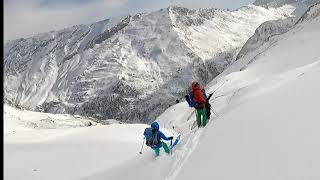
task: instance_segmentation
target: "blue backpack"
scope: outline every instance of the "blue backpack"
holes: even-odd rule
[[[190,93],[185,96],[185,98],[190,108],[191,107],[196,107],[197,105],[197,104],[194,100],[194,95],[192,90]]]
[[[152,128],[146,128],[144,132],[144,135],[146,139],[146,145],[150,147],[155,147],[160,143],[159,132],[156,130]]]

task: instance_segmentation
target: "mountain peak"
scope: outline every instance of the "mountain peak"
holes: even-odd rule
[[[203,85],[223,71],[225,67],[234,62],[237,53],[246,41],[260,24],[266,21],[285,18],[291,14],[288,10],[274,8],[266,9],[252,5],[235,11],[219,10],[213,8],[194,10],[181,7],[171,7],[148,13],[109,19],[86,25],[79,25],[25,39],[18,40],[5,45],[4,52],[4,76],[5,98],[29,109],[47,112],[77,114],[104,119],[114,119],[135,122],[147,122],[153,119],[187,93],[190,79],[198,80]],[[254,18],[250,17],[254,13]]]
[[[278,7],[282,6],[286,4],[297,4],[295,3],[305,4],[309,6],[314,4],[320,1],[320,0],[256,0],[253,4],[258,6],[269,7]]]

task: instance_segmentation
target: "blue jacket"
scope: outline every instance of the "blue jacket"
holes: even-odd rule
[[[162,139],[167,141],[170,140],[169,138],[164,135],[161,131],[157,131],[159,132],[159,140]]]
[[[164,135],[161,131],[158,131],[158,135],[159,134],[157,141],[158,139],[158,142],[161,142],[161,143],[157,143],[159,144],[154,148],[161,148],[162,147],[162,143],[161,140],[162,139],[167,141],[170,140],[169,138]]]
[[[156,130],[157,130],[159,135],[157,141],[158,139],[158,142],[162,141],[160,140],[162,139],[167,141],[170,140],[169,138],[164,135],[160,130],[159,132],[159,124],[157,122],[153,122],[151,125],[152,128]],[[162,143],[159,143],[157,146],[156,148],[158,148],[162,147]]]

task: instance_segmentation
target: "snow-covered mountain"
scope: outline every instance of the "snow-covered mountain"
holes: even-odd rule
[[[256,28],[266,21],[284,19],[291,17],[300,17],[299,13],[291,14],[297,10],[301,11],[307,7],[285,4],[283,6],[271,7],[266,8],[253,5],[245,6],[233,11],[210,9],[191,10],[179,7],[171,7],[150,13],[131,16],[113,18],[87,25],[79,25],[61,30],[40,34],[31,38],[14,40],[5,44],[4,53],[4,80],[5,102],[33,110],[54,113],[78,114],[103,119],[115,119],[133,122],[148,122],[152,120],[183,96],[188,90],[191,80],[198,80],[203,84],[207,83],[220,73],[229,65],[234,62],[239,51],[246,42],[254,33]]]
[[[210,82],[206,88],[209,93],[214,92],[213,96],[210,101],[214,112],[206,127],[191,129],[196,120],[194,110],[188,106],[185,101],[172,106],[160,115],[157,119],[161,126],[160,130],[169,136],[181,134],[181,141],[173,150],[172,155],[166,155],[162,150],[160,157],[154,158],[154,152],[145,146],[140,155],[143,129],[148,126],[144,124],[115,124],[104,126],[99,126],[63,129],[57,129],[23,130],[5,126],[16,132],[8,130],[4,134],[4,176],[5,180],[18,179],[46,180],[57,179],[62,180],[79,179],[102,180],[107,179],[128,180],[126,179],[155,180],[217,179],[232,180],[236,179],[257,180],[279,179],[284,180],[301,179],[316,180],[320,179],[319,169],[320,165],[319,117],[320,97],[320,53],[318,45],[320,41],[320,3],[311,7],[292,27],[281,34],[273,35],[266,39],[262,36],[263,41],[248,40],[254,48],[244,54],[235,62]],[[5,107],[5,122],[17,121],[15,117],[24,118],[31,116],[53,116],[49,114],[44,114],[17,110],[10,107]],[[55,115],[56,118],[65,116]],[[260,44],[255,47],[254,42]]]
[[[290,4],[304,6],[311,6],[319,2],[318,0],[256,0],[253,4],[255,5],[267,7],[278,7],[282,6],[286,4]]]

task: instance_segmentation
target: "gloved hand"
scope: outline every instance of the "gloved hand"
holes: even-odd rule
[[[172,136],[167,138],[169,138],[171,140],[174,138]]]

